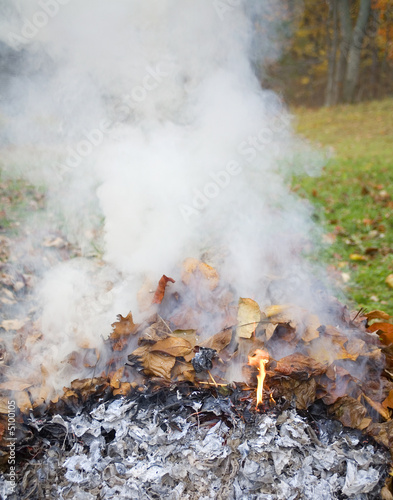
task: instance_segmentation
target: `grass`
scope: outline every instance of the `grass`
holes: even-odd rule
[[[316,207],[316,216],[323,222],[327,244],[321,256],[343,281],[347,281],[347,294],[355,303],[368,309],[382,308],[393,315],[393,290],[385,282],[386,277],[393,273],[393,98],[379,101],[311,110],[300,108],[294,109],[298,133],[321,147],[334,147],[334,155],[325,167],[320,178],[297,178],[294,183],[294,189],[312,201]]]

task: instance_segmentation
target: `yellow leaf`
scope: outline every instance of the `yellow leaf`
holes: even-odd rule
[[[385,280],[385,281],[389,287],[393,288],[393,274],[390,274]]]
[[[366,261],[368,260],[366,256],[360,254],[354,253],[352,254],[350,254],[349,258],[353,261]]]
[[[238,324],[237,329],[237,333],[238,337],[245,338],[251,338],[257,326],[261,319],[261,312],[258,304],[253,300],[249,298],[240,298],[238,306],[237,322]]]

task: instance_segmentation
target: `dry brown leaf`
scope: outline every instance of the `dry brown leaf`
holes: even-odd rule
[[[137,298],[138,308],[140,312],[144,312],[148,310],[151,306],[154,295],[154,287],[153,283],[149,280],[145,280],[142,286],[137,293]]]
[[[271,324],[268,324],[265,330],[266,340],[268,341],[273,335],[277,327],[277,324],[275,324],[269,323]]]
[[[388,345],[393,344],[393,325],[389,323],[383,322],[377,322],[369,326],[367,330],[370,332],[376,332],[379,336],[383,344]]]
[[[171,371],[177,359],[173,356],[167,355],[160,352],[151,352],[151,345],[143,345],[134,350],[128,358],[131,366],[139,364],[143,369],[144,373],[147,375],[152,375],[164,378],[169,380],[171,376]]]
[[[348,340],[348,341],[345,345],[345,349],[350,356],[353,356],[352,360],[355,360],[361,355],[365,354],[367,351],[367,347],[366,343],[362,340],[358,338],[352,338]]]
[[[307,314],[304,320],[305,329],[301,337],[304,342],[309,342],[319,337],[320,333],[318,329],[321,325],[320,321],[317,315],[311,314]]]
[[[385,408],[389,408],[393,409],[393,388],[389,393],[385,400],[382,402],[382,406]]]
[[[0,414],[8,414],[9,410],[9,405],[8,403],[9,399],[5,397],[0,397]]]
[[[202,347],[213,349],[219,352],[225,348],[231,341],[232,337],[232,333],[231,329],[227,329],[214,335],[208,339],[203,342],[199,344],[201,348]]]
[[[243,338],[251,338],[253,335],[257,326],[261,319],[261,312],[258,304],[253,300],[249,298],[240,298],[239,300],[237,318],[237,323],[238,325],[236,331],[238,337]]]
[[[194,279],[198,280],[202,280],[202,282],[206,282],[210,290],[214,290],[218,286],[219,282],[219,275],[217,271],[212,267],[205,263],[193,258],[188,258],[183,262],[181,278],[184,284],[189,285]]]
[[[389,274],[385,280],[386,284],[391,288],[393,288],[393,274]]]
[[[31,382],[27,382],[26,380],[22,379],[14,379],[6,381],[0,384],[0,390],[7,391],[23,391],[33,385]]]
[[[316,398],[316,383],[315,378],[311,378],[310,380],[298,382],[293,389],[296,399],[296,408],[299,410],[305,410],[312,404],[313,404]]]
[[[24,391],[20,391],[22,392],[15,392],[13,396],[15,400],[17,406],[20,410],[22,413],[26,414],[30,412],[33,408],[28,393]]]
[[[372,420],[370,419],[366,419],[367,411],[365,407],[355,399],[349,396],[345,396],[338,399],[329,409],[329,413],[335,416],[344,426],[363,430],[367,420]]]
[[[187,355],[192,352],[192,347],[190,343],[186,339],[172,336],[170,336],[165,339],[158,341],[150,347],[151,352],[157,351],[176,357],[182,357]]]
[[[118,321],[111,325],[114,329],[109,338],[112,340],[117,340],[121,337],[130,335],[136,333],[138,325],[134,324],[132,314],[130,311],[127,316],[123,317],[119,314],[117,317]]]
[[[323,374],[327,368],[312,358],[300,353],[294,353],[279,360],[274,370],[275,374],[279,374],[299,380],[305,380]]]
[[[171,278],[164,275],[163,275],[159,281],[158,285],[153,298],[152,303],[155,304],[161,304],[162,301],[164,297],[166,288],[168,282],[175,283],[175,280]]]
[[[16,331],[24,327],[29,320],[29,318],[26,318],[21,320],[17,319],[11,320],[5,320],[0,324],[0,328],[2,328],[6,330],[7,331]]]
[[[132,387],[131,384],[131,383],[126,382],[122,382],[119,388],[114,390],[113,393],[114,396],[119,395],[126,395],[130,392]]]
[[[370,321],[374,319],[377,319],[388,320],[392,317],[390,315],[383,311],[379,310],[374,310],[367,313],[365,313],[364,316]]]
[[[363,393],[362,395],[366,402],[376,411],[386,420],[390,420],[390,412],[379,403],[374,401]]]
[[[192,364],[188,362],[183,362],[177,361],[175,365],[172,370],[171,379],[175,381],[184,381],[195,382],[195,372],[194,368]]]
[[[109,378],[109,385],[115,389],[119,389],[121,384],[121,379],[123,376],[125,367],[123,366],[116,371],[112,374],[111,374]]]
[[[171,336],[187,340],[190,344],[193,349],[196,345],[197,341],[196,330],[192,329],[185,330],[179,329],[175,330],[171,333]]]
[[[266,307],[263,311],[267,318],[270,318],[281,314],[285,312],[289,309],[293,307],[293,305],[289,304],[285,304],[281,305],[273,305]]]
[[[157,321],[144,330],[140,336],[138,342],[141,343],[143,342],[141,341],[154,342],[167,338],[171,332],[168,326],[162,321]]]
[[[337,345],[342,346],[348,341],[348,337],[342,333],[336,328],[331,325],[322,326],[320,330],[322,335],[327,338],[333,343]]]

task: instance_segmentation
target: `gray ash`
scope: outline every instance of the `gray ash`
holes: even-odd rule
[[[17,490],[9,495],[9,484],[3,475],[0,484],[0,491],[3,499],[41,499],[45,498],[74,499],[179,499],[183,500],[204,499],[338,499],[353,498],[358,500],[378,498],[387,472],[388,452],[357,431],[346,429],[339,423],[327,419],[317,407],[300,416],[287,402],[263,413],[255,412],[249,393],[242,388],[217,388],[201,389],[186,384],[175,387],[156,387],[142,394],[137,391],[130,397],[95,403],[89,411],[84,410],[69,416],[54,414],[35,418],[31,416],[26,423],[32,435],[18,448],[21,455],[34,448],[36,456],[19,465]]]

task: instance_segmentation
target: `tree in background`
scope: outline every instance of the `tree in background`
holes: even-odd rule
[[[282,92],[289,101],[297,104],[316,105],[332,105],[343,102],[352,102],[364,99],[383,97],[393,91],[393,0],[305,0],[303,10],[299,18],[292,21],[296,26],[292,37],[286,40],[286,48],[280,61],[271,66],[268,78],[265,78],[264,83]],[[297,0],[285,0],[289,11]]]

